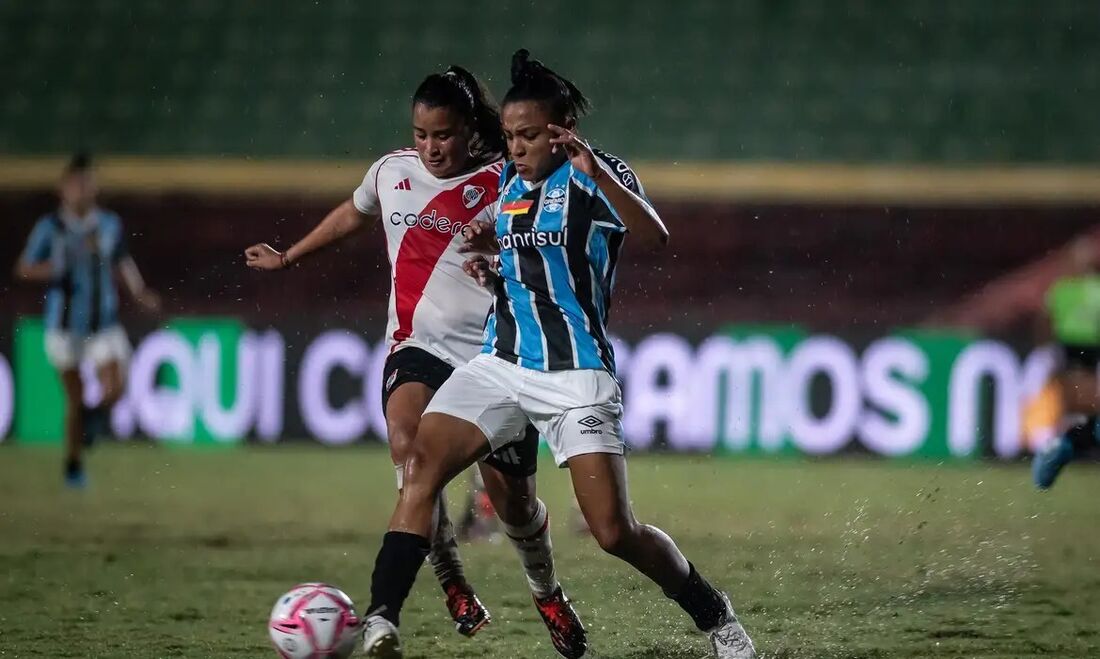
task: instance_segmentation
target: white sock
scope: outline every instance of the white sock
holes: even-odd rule
[[[532,593],[540,599],[544,599],[552,594],[559,586],[556,576],[552,551],[552,544],[549,531],[547,510],[542,500],[537,499],[538,508],[534,516],[528,523],[521,526],[504,525],[506,533],[519,555]]]

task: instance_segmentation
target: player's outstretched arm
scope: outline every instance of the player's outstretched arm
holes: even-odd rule
[[[597,157],[587,142],[571,130],[551,124],[547,127],[556,135],[549,141],[557,147],[564,148],[574,167],[594,180],[600,191],[604,194],[631,235],[632,239],[649,247],[662,247],[667,244],[669,237],[668,231],[653,207],[623,185],[616,176],[609,175],[607,171],[599,165]]]
[[[661,248],[669,243],[669,232],[652,206],[621,183],[617,176],[610,176],[604,168],[600,166],[590,145],[578,135],[572,131],[551,123],[547,126],[554,135],[549,141],[556,149],[560,146],[574,166],[593,180],[612,206],[630,233],[630,238],[652,248]]]
[[[64,259],[51,256],[51,244],[53,240],[53,233],[48,224],[40,221],[31,232],[26,246],[14,268],[14,278],[19,281],[41,283],[48,283],[60,278],[64,274],[65,264]]]
[[[362,227],[367,217],[361,213],[349,199],[334,209],[307,235],[284,252],[279,252],[266,243],[260,243],[245,249],[246,266],[261,270],[278,270],[286,267],[311,253],[342,239]]]
[[[159,295],[147,286],[133,258],[125,255],[118,263],[118,270],[129,293],[136,302],[148,312],[155,313],[161,309],[161,299]]]

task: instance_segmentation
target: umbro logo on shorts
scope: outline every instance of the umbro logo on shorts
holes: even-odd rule
[[[600,425],[605,422],[603,420],[593,415],[589,415],[579,420],[578,423],[587,427],[590,428]]]
[[[603,434],[603,431],[596,427],[602,425],[605,421],[593,415],[589,415],[577,421],[579,424],[585,427],[585,429],[580,431],[580,434]]]

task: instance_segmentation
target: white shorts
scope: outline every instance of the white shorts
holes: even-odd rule
[[[432,398],[424,413],[442,413],[475,423],[485,435],[494,451],[522,437],[524,427],[530,422],[545,437],[558,465],[563,466],[570,457],[591,453],[624,454],[624,445],[621,421],[623,409],[619,385],[608,372],[601,370],[571,370],[546,372],[524,368],[490,355],[480,354],[467,364],[456,369]]]
[[[82,361],[89,359],[97,368],[115,360],[123,365],[128,362],[131,352],[131,347],[126,334],[122,327],[117,325],[87,336],[79,336],[65,331],[47,330],[45,337],[45,349],[48,360],[53,367],[59,370],[77,369]]]

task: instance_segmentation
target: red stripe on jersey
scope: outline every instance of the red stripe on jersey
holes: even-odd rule
[[[453,239],[454,234],[433,229],[425,229],[418,225],[407,230],[398,249],[394,270],[395,307],[398,326],[393,335],[394,340],[397,345],[411,336],[413,328],[413,316],[435,267]],[[435,212],[438,217],[449,217],[451,225],[468,223],[487,206],[495,201],[499,175],[486,169],[451,188],[440,192],[416,216],[421,217]],[[463,202],[463,190],[468,185],[483,186],[487,193],[471,208],[466,208]]]

